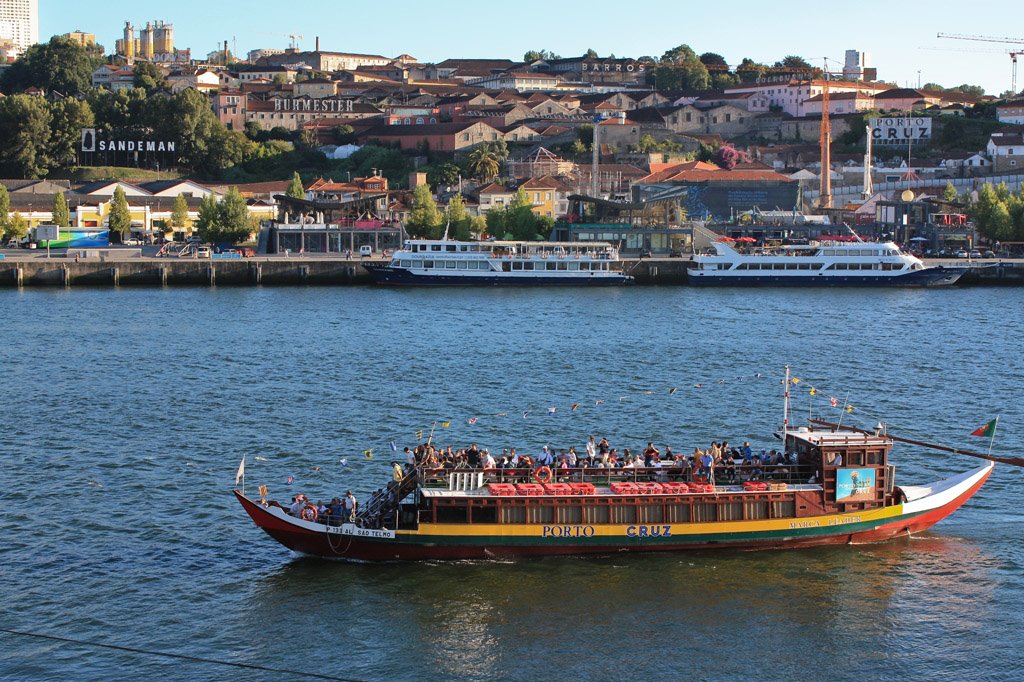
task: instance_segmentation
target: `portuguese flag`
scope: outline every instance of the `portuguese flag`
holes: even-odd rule
[[[989,422],[973,431],[970,435],[982,437],[993,437],[995,433],[998,418],[990,421]]]

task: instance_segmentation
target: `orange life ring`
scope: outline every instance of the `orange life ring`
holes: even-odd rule
[[[553,476],[551,468],[545,465],[536,470],[533,475],[534,479],[537,483],[544,484],[551,482]]]
[[[318,512],[315,506],[311,504],[307,504],[300,512],[300,518],[307,521],[311,522],[315,522],[318,517]]]

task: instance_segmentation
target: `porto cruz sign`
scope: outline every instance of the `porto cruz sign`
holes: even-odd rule
[[[902,145],[926,143],[930,141],[932,132],[932,119],[928,117],[888,117],[870,119],[870,125],[873,144],[878,145]]]
[[[108,139],[100,138],[94,128],[82,129],[81,140],[81,152],[176,152],[176,141],[152,140],[140,138],[126,139]]]

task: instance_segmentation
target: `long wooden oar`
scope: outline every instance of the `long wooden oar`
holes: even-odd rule
[[[894,441],[898,441],[933,449],[1011,465],[1024,467],[1024,457],[1001,457],[935,444],[892,435],[887,433],[886,436]],[[874,431],[869,431],[846,425],[842,425],[818,419],[810,419],[811,423],[836,429],[849,431],[867,435],[875,435]]]

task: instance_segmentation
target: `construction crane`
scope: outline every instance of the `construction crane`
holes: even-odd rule
[[[288,36],[291,40],[290,47],[294,50],[298,50],[298,40],[303,39],[305,35],[297,34],[289,34]]]
[[[945,33],[939,32],[936,37],[940,38],[984,42],[992,42],[996,43],[1024,45],[1024,38],[999,37],[976,35]],[[1008,50],[1006,53],[1010,56],[1012,64],[1011,92],[1017,94],[1017,72],[1018,56],[1024,56],[1024,49],[1020,50]]]

